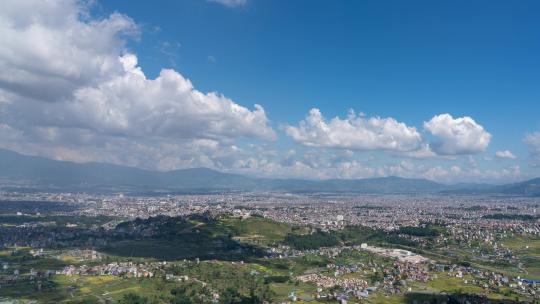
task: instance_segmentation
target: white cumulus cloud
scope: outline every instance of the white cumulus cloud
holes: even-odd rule
[[[410,127],[403,123],[399,122],[392,118],[383,118],[375,117],[367,118],[362,115],[357,115],[351,111],[347,117],[343,119],[336,117],[327,122],[319,110],[315,108],[310,110],[306,118],[300,122],[298,126],[286,126],[285,131],[293,140],[306,146],[316,147],[339,148],[359,150],[379,150],[410,151],[418,149],[421,143],[421,136],[414,127]]]
[[[424,128],[434,136],[436,137],[436,140],[430,144],[431,149],[436,153],[440,155],[448,155],[473,154],[485,151],[488,146],[492,136],[482,126],[475,122],[472,118],[467,116],[458,118],[454,118],[449,114],[441,114],[433,117],[430,121],[424,123]]]
[[[517,158],[511,151],[507,150],[502,150],[504,151],[496,151],[495,156],[501,158],[515,159]]]
[[[94,85],[120,72],[122,68],[118,58],[124,47],[125,41],[122,37],[137,35],[138,28],[130,17],[116,13],[102,19],[88,19],[88,7],[83,2],[66,0],[50,1],[19,1],[7,0],[0,2],[0,35],[2,39],[0,46],[0,88],[26,98],[52,102],[56,102],[68,99],[76,88],[86,85]]]
[[[89,155],[99,156],[101,152],[133,154],[131,159],[149,162],[145,152],[169,143],[183,147],[190,143],[208,140],[231,148],[238,137],[246,137],[273,141],[276,137],[263,108],[256,104],[252,110],[216,92],[205,93],[196,89],[191,81],[175,70],[163,69],[156,79],[149,79],[138,64],[136,55],[126,50],[126,39],[138,36],[138,26],[130,17],[118,13],[102,18],[93,17],[86,2],[73,0],[41,1],[17,1],[0,1],[0,70],[0,122],[3,130],[13,130],[17,138],[0,138],[0,146],[11,147],[32,154],[44,154],[58,158],[81,159],[79,151],[88,151],[89,146],[95,147]],[[197,154],[197,149],[170,149],[179,153]],[[114,149],[114,145],[124,145],[128,141],[132,150]],[[154,167],[161,167],[160,160],[156,157]],[[209,154],[217,151],[205,148]]]
[[[124,65],[125,72],[118,76],[93,87],[85,87],[77,90],[71,103],[66,108],[73,114],[71,118],[83,125],[101,132],[123,134],[135,136],[160,136],[172,138],[214,138],[248,136],[271,140],[275,138],[275,133],[268,125],[268,120],[262,107],[255,104],[255,110],[250,110],[217,93],[203,93],[195,89],[190,81],[174,70],[163,70],[155,80],[148,79],[136,65],[136,56],[128,54],[120,58]]]

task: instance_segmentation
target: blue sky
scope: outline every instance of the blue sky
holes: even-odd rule
[[[148,2],[107,1],[100,4],[105,15],[117,11],[127,14],[144,25],[141,40],[129,44],[139,55],[139,62],[150,77],[155,77],[164,66],[179,69],[203,91],[218,91],[245,105],[259,103],[277,120],[293,122],[302,118],[310,108],[317,106],[328,116],[343,115],[349,107],[373,115],[396,117],[411,124],[418,125],[434,114],[448,112],[458,116],[467,115],[474,117],[504,140],[517,146],[522,133],[540,128],[540,55],[540,19],[537,14],[540,4],[536,1],[446,1],[248,1],[244,6],[229,8],[211,2],[195,1],[164,1],[158,5]],[[161,44],[181,45],[169,48],[170,55],[160,52]],[[208,56],[215,57],[215,62],[208,62]]]
[[[537,15],[540,5],[538,1],[267,1],[260,0],[212,1],[114,1],[71,7],[78,20],[63,26],[90,25],[119,14],[126,19],[119,27],[111,26],[111,37],[99,42],[118,46],[94,53],[121,56],[129,53],[136,56],[138,67],[150,81],[159,77],[162,69],[171,69],[190,81],[195,89],[204,93],[215,91],[254,114],[254,104],[262,106],[267,121],[254,125],[234,118],[226,126],[234,133],[207,129],[212,123],[201,119],[192,124],[198,131],[190,132],[188,126],[174,124],[178,135],[155,133],[164,126],[143,133],[131,130],[131,124],[143,128],[144,124],[135,114],[121,115],[125,124],[110,130],[102,127],[104,122],[82,116],[76,129],[95,139],[93,146],[102,147],[82,155],[83,144],[72,142],[74,121],[60,125],[41,121],[35,124],[39,131],[30,131],[9,121],[22,111],[21,107],[5,110],[1,124],[25,134],[18,144],[2,145],[21,152],[77,161],[105,161],[164,170],[184,167],[207,166],[221,170],[260,175],[326,178],[335,177],[349,178],[394,175],[429,178],[446,182],[467,181],[507,182],[539,175],[540,131],[540,20]],[[200,152],[179,146],[165,153],[164,143],[174,143],[183,140],[210,140],[218,152]],[[46,130],[56,134],[50,148],[30,133]],[[321,131],[320,120],[300,127],[312,109],[318,109],[326,131]],[[115,155],[124,142],[137,143],[130,156]],[[6,81],[0,82],[8,99],[20,93]],[[3,58],[16,71],[23,69],[14,58]],[[80,96],[80,88],[61,88],[70,92],[61,96]],[[431,130],[424,124],[443,113],[451,116],[433,122]],[[34,7],[35,13],[54,15],[50,8]],[[140,146],[146,151],[160,151],[160,156],[141,155]],[[96,88],[101,82],[96,80],[79,86]],[[66,39],[65,44],[79,45],[80,41]],[[347,118],[350,109],[362,115]],[[463,135],[447,134],[443,130],[452,129]],[[38,25],[51,31],[51,26],[44,21]],[[229,114],[212,118],[228,121]],[[374,141],[365,140],[370,134],[378,136]],[[27,118],[27,125],[40,120]],[[385,130],[378,123],[390,123]],[[121,110],[110,107],[108,114]],[[86,75],[84,65],[78,75]],[[421,149],[430,152],[418,156]],[[91,73],[86,78],[99,77]],[[329,122],[339,116],[334,125]],[[17,20],[15,15],[5,19]],[[459,119],[469,117],[472,122]]]

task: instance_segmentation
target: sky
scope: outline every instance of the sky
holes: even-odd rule
[[[540,176],[540,17],[540,1],[332,1],[202,0],[160,1],[8,0],[0,3],[0,147],[26,154],[79,162],[106,162],[162,171],[198,167],[258,176],[314,179],[395,176],[429,179],[446,183],[470,182],[507,183]]]

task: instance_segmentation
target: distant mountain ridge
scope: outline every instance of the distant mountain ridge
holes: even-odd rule
[[[78,163],[67,161],[60,161],[34,156],[26,156],[12,151],[0,149],[0,178],[16,181],[24,181],[39,185],[48,185],[60,187],[73,187],[82,188],[118,186],[123,187],[132,186],[154,188],[176,188],[193,189],[204,188],[210,183],[213,188],[220,189],[233,188],[237,185],[248,183],[252,179],[240,175],[224,173],[205,168],[186,169],[163,172],[146,170],[137,168],[103,163]]]
[[[496,192],[512,195],[518,195],[529,196],[540,197],[540,178],[537,178],[517,183],[499,186],[495,187]]]
[[[59,161],[40,157],[23,155],[9,150],[0,150],[0,179],[21,182],[46,188],[50,187],[69,190],[110,189],[182,191],[182,190],[207,191],[274,191],[293,192],[380,193],[431,193],[444,192],[457,194],[484,193],[495,193],[515,195],[540,196],[540,178],[525,182],[501,186],[479,185],[446,185],[425,179],[411,179],[392,176],[388,177],[357,179],[339,179],[317,180],[261,178],[229,173],[224,173],[206,168],[198,168],[175,170],[164,172],[147,170],[131,167],[102,163],[78,163],[66,161]]]

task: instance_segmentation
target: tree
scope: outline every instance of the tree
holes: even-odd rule
[[[171,294],[173,295],[173,299],[171,301],[172,304],[189,304],[193,302],[187,292],[187,288],[183,286],[171,290]]]
[[[240,293],[235,289],[231,287],[225,289],[221,295],[220,299],[220,303],[226,304],[233,303],[241,303],[242,301]]]
[[[121,304],[149,304],[149,302],[147,298],[134,293],[126,293],[119,302]]]

